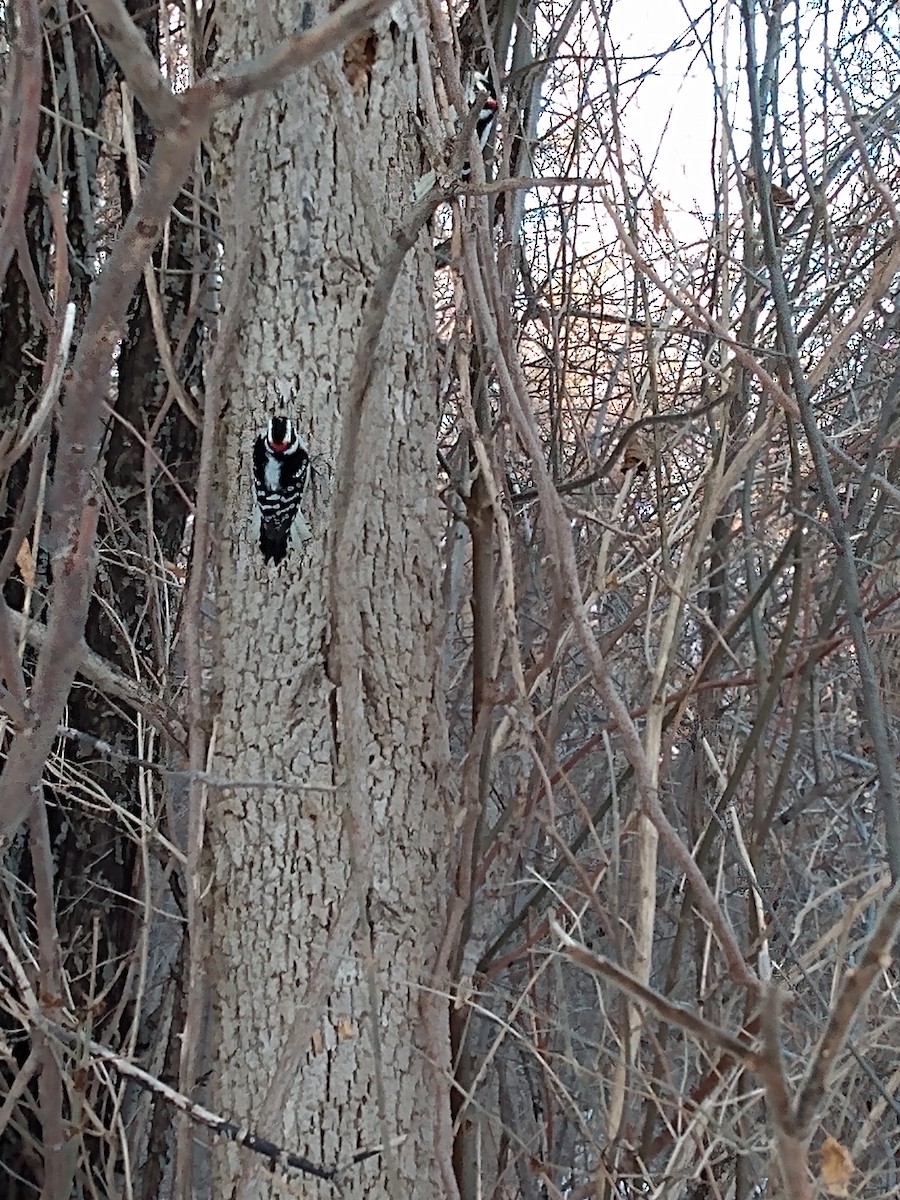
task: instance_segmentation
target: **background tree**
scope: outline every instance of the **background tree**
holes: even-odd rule
[[[164,21],[104,0],[67,12],[22,2],[2,10],[0,297],[5,531],[0,642],[4,706],[1,1162],[14,1197],[270,1195],[342,1188],[355,1194],[757,1196],[896,1191],[896,1021],[890,953],[898,918],[900,838],[894,769],[896,418],[896,15],[891,6],[660,7],[648,31],[615,7],[406,8],[356,0],[337,9],[166,8]],[[255,545],[247,456],[259,426],[275,410],[297,416],[318,465],[307,521],[284,568],[264,567]],[[502,107],[484,166],[475,155],[460,82],[472,66],[491,69]]]

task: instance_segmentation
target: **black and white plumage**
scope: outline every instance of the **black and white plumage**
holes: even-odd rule
[[[466,99],[471,108],[481,97],[482,102],[475,125],[476,139],[482,154],[489,140],[499,107],[491,76],[485,73],[473,71],[467,80],[465,88]],[[460,174],[461,179],[466,180],[471,176],[471,164],[467,161],[463,164]]]
[[[499,104],[491,77],[483,72],[472,71],[465,78],[463,89],[464,96],[469,106],[470,114],[473,107],[481,101],[475,120],[475,133],[479,147],[483,154],[491,134],[499,109]],[[414,190],[414,198],[417,203],[434,187],[438,179],[437,172],[432,168],[420,178]],[[471,163],[467,159],[460,168],[459,177],[463,182],[471,178]],[[470,119],[460,121],[453,110],[450,110],[459,128],[472,129]]]
[[[253,472],[255,493],[260,512],[260,546],[265,562],[273,561],[278,566],[286,556],[291,529],[309,480],[310,460],[307,447],[292,419],[284,416],[272,416],[255,441],[253,453]]]

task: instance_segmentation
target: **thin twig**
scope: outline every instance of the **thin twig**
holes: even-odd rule
[[[851,1024],[864,998],[877,976],[890,967],[892,947],[900,930],[900,882],[896,882],[886,898],[880,919],[869,940],[859,965],[848,969],[845,973],[837,997],[832,1006],[827,1026],[811,1063],[808,1076],[797,1097],[794,1110],[797,1129],[802,1133],[808,1133],[818,1107],[824,1097],[841,1048],[845,1041]]]
[[[63,323],[53,355],[49,379],[36,408],[25,430],[0,463],[0,474],[4,474],[19,460],[42,430],[59,395],[67,362],[75,324],[75,304],[71,301],[66,307]]]
[[[753,990],[759,982],[746,963],[728,918],[716,901],[705,878],[663,810],[638,728],[611,676],[584,604],[568,519],[548,471],[522,371],[515,354],[507,355],[493,315],[501,307],[488,301],[478,257],[469,248],[466,259],[468,292],[481,332],[522,443],[530,457],[548,528],[552,537],[558,574],[559,601],[564,604],[575,628],[596,687],[621,735],[623,750],[635,773],[640,801],[696,893],[697,904],[714,929],[734,979]],[[501,295],[493,258],[485,259],[495,294]]]
[[[762,113],[757,79],[754,25],[750,0],[743,0],[744,28],[748,59],[748,78],[751,113],[753,162],[758,178],[765,264],[768,269],[778,328],[784,347],[799,414],[811,451],[837,553],[836,570],[842,584],[847,620],[855,650],[863,711],[871,740],[878,774],[878,802],[884,817],[888,859],[894,880],[900,880],[900,808],[894,771],[895,765],[867,629],[852,531],[845,520],[821,431],[812,404],[812,391],[802,363],[775,231],[769,183],[762,160]]]
[[[664,1020],[691,1033],[709,1043],[718,1046],[733,1058],[756,1071],[760,1068],[761,1054],[751,1046],[682,1005],[674,1003],[643,983],[626,970],[588,949],[569,935],[555,919],[551,919],[550,928],[572,960],[587,969],[610,979],[622,990],[653,1010]]]
[[[351,1167],[385,1153],[385,1145],[370,1147],[355,1152],[336,1165],[318,1163],[272,1142],[193,1101],[164,1082],[96,1041],[88,1040],[35,1011],[23,1011],[19,1018],[67,1048],[82,1053],[87,1052],[96,1060],[109,1066],[144,1089],[161,1097],[195,1122],[206,1127],[215,1135],[251,1150],[267,1159],[272,1169],[293,1169],[322,1180],[336,1180]],[[403,1134],[389,1140],[390,1149],[397,1148],[405,1142],[407,1135]]]
[[[75,672],[88,680],[100,691],[125,702],[176,741],[182,743],[186,740],[186,733],[177,715],[168,709],[162,700],[149,692],[137,681],[125,675],[107,660],[89,649],[81,642]],[[5,605],[4,619],[9,621],[16,636],[39,649],[47,642],[47,626],[30,619]],[[54,738],[64,725],[59,721],[54,730]]]

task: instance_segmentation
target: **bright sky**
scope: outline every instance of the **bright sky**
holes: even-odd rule
[[[694,0],[684,7],[678,0],[656,0],[636,19],[635,9],[627,4],[613,4],[610,22],[611,35],[635,76],[652,66],[653,59],[667,51],[659,66],[639,82],[637,97],[629,104],[623,124],[633,146],[637,149],[644,168],[659,189],[667,193],[677,209],[710,213],[712,205],[711,155],[714,132],[713,83],[700,38],[706,39],[707,52],[713,53],[721,84],[734,85],[740,65],[739,25],[731,8],[727,28],[720,8],[710,49],[708,5]],[[722,80],[723,37],[727,37],[728,78]],[[691,12],[697,12],[697,33],[691,31]]]

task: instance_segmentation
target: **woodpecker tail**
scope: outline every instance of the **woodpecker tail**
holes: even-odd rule
[[[262,521],[260,527],[260,547],[265,562],[267,563],[271,560],[276,566],[282,562],[287,555],[290,526]]]

